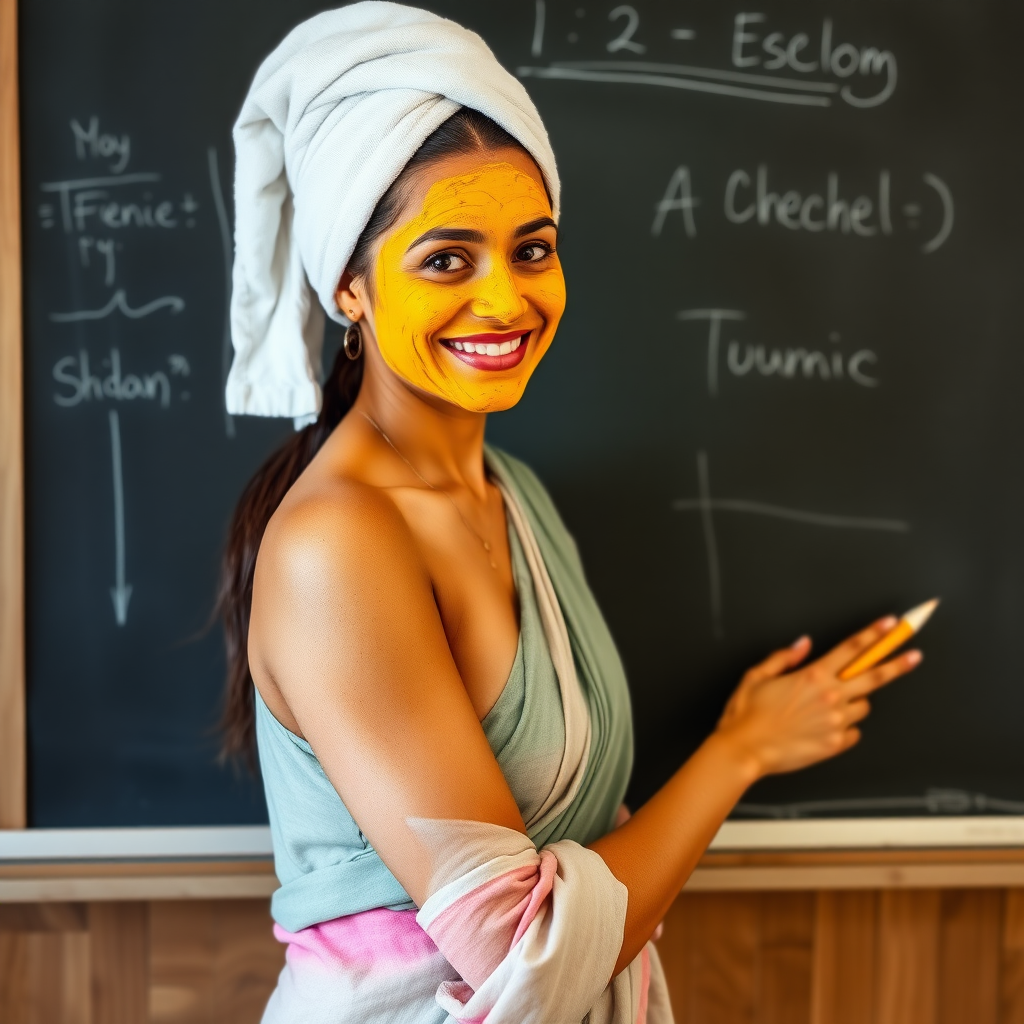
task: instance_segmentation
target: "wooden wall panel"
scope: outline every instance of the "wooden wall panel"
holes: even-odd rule
[[[1024,890],[976,889],[738,893],[687,893],[670,909],[659,949],[679,1024],[1024,1024]],[[0,905],[0,1023],[11,1024],[257,1024],[284,960],[283,948],[273,939],[267,900],[240,900]]]
[[[267,904],[263,901],[168,901],[152,904],[150,939],[151,948],[149,1004],[150,1020],[156,1024],[245,1024],[259,1020],[284,961],[283,947],[274,939]]]
[[[877,951],[877,995],[875,1024],[937,1024],[937,980],[939,943],[940,895],[939,890],[890,890],[880,893]]]
[[[52,1024],[91,1024],[89,961],[89,942],[85,906],[78,904],[50,903],[0,905],[0,1021],[4,1024]]]
[[[755,1000],[757,1024],[810,1024],[815,907],[815,898],[813,893],[766,893],[761,896],[760,923],[761,928],[757,987]]]
[[[89,904],[90,964],[93,1020],[100,1024],[140,1024],[148,1018],[149,959],[148,954],[148,904],[133,902],[107,902]]]
[[[721,893],[684,896],[691,919],[691,937],[688,1004],[688,1024],[750,1024],[755,1019],[756,971],[760,929],[760,893]]]
[[[1000,1008],[999,1024],[1024,1024],[1024,889],[1011,889],[1006,892],[1004,906],[1001,949]]]
[[[875,962],[878,893],[870,891],[818,892],[815,922],[811,1002],[811,1024],[874,1024]]]
[[[1002,921],[1004,898],[1000,890],[952,890],[941,893],[941,918],[938,978],[938,1024],[998,1024]]]

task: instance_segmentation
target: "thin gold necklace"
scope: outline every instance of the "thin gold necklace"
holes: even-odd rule
[[[419,480],[431,490],[444,495],[451,503],[464,525],[481,543],[488,557],[491,568],[496,570],[498,566],[493,556],[490,542],[481,535],[465,517],[452,497],[448,492],[434,485],[424,477],[398,448],[376,421],[363,411],[359,410],[364,419],[374,428],[391,448],[402,460]]]

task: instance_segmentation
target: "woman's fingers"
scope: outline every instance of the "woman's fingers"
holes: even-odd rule
[[[849,681],[842,684],[843,693],[847,700],[854,700],[878,689],[916,668],[924,658],[920,650],[911,650],[880,664]]]
[[[745,674],[742,682],[743,686],[749,686],[780,675],[796,666],[805,659],[811,648],[811,641],[809,637],[802,636],[788,647],[777,651],[772,654],[761,663],[753,667]]]
[[[846,708],[845,717],[847,726],[853,725],[867,717],[870,712],[870,703],[864,699],[859,699],[850,702]]]
[[[828,672],[836,674],[879,640],[895,627],[898,621],[895,616],[888,616],[877,621],[870,626],[849,638],[820,658],[818,664]]]

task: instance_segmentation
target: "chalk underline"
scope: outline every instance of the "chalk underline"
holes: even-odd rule
[[[750,88],[687,77],[644,72],[587,70],[583,68],[556,66],[542,67],[522,66],[517,68],[517,75],[522,78],[529,77],[542,79],[652,85],[775,103],[820,107],[831,107],[831,99],[827,96]],[[813,83],[799,83],[805,87]]]
[[[109,176],[42,183],[39,187],[42,192],[79,191],[88,188],[108,187],[122,185],[159,182],[162,178],[159,173],[142,172],[118,176]]]
[[[910,532],[910,526],[906,521],[878,518],[839,516],[777,506],[760,502],[731,499],[678,499],[672,502],[672,508],[677,511],[714,511],[741,512],[762,515],[811,525],[834,528],[860,529],[904,533]]]
[[[666,64],[643,61],[552,61],[550,67],[596,71],[613,71],[642,72],[708,79],[776,89],[834,94],[839,91],[839,85],[831,82],[821,82],[706,68],[681,64]]]
[[[49,319],[54,322],[66,323],[104,319],[117,310],[130,319],[141,319],[162,308],[167,308],[173,313],[180,313],[185,307],[184,300],[176,296],[164,296],[137,308],[132,308],[128,306],[124,289],[118,289],[107,303],[102,308],[95,310],[84,310],[64,313],[50,312]]]

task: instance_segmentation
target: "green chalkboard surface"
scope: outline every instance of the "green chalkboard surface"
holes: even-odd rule
[[[530,462],[547,483],[573,532],[632,679],[638,745],[630,800],[643,801],[706,735],[744,667],[805,631],[826,646],[873,617],[939,595],[944,603],[923,636],[924,668],[878,698],[861,746],[838,761],[756,786],[738,811],[742,815],[1024,813],[1024,694],[1018,638],[1024,613],[1024,305],[1024,95],[1016,47],[1024,29],[1024,9],[1008,0],[768,1],[743,12],[718,1],[451,3],[427,5],[478,30],[535,97],[553,140],[565,187],[561,248],[570,301],[558,338],[519,408],[491,420],[490,439]],[[293,24],[323,7],[309,2],[39,0],[21,7],[22,169],[25,242],[30,803],[32,825],[225,824],[265,820],[260,784],[216,763],[216,723],[223,667],[220,632],[207,626],[225,524],[242,485],[291,424],[226,417],[223,407],[231,246],[231,126],[256,66]]]

